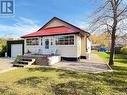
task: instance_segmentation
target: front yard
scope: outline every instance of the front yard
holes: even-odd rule
[[[114,66],[113,65],[114,72],[110,72],[97,74],[87,73],[82,73],[64,70],[52,69],[44,67],[28,68],[22,68],[12,71],[0,74],[0,95],[127,95],[127,63],[126,65],[123,61],[123,59],[119,59],[122,61],[117,60],[116,58],[116,63],[118,65]],[[99,55],[103,55],[105,59],[108,58],[108,55],[104,53],[100,53]],[[117,56],[117,58],[121,58],[120,56]],[[124,61],[126,62],[126,58]],[[119,61],[119,63],[117,63],[118,61]]]
[[[76,72],[59,70],[46,68],[40,67],[36,68],[22,69],[16,69],[18,70],[8,72],[1,74],[0,75],[0,94],[3,95],[127,95],[127,68],[125,67],[114,67],[114,68],[119,71],[104,73],[98,74],[78,73]]]

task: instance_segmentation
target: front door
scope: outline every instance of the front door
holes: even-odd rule
[[[45,39],[45,49],[49,49],[49,39]]]
[[[44,41],[44,52],[42,53],[46,54],[50,54],[51,53],[50,50],[50,39],[48,38],[47,37]]]

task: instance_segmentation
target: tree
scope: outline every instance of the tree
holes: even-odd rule
[[[125,25],[123,24],[126,24],[127,18],[127,6],[126,2],[127,4],[126,0],[103,0],[104,3],[103,6],[99,7],[95,13],[93,14],[94,16],[92,20],[92,22],[91,27],[92,31],[103,31],[108,32],[111,36],[111,43],[110,54],[109,65],[113,65],[114,64],[113,57],[114,59],[115,45],[116,33],[118,36],[121,31],[123,34],[124,29],[126,29]]]
[[[110,48],[110,44],[111,40],[110,41],[110,36],[107,32],[105,33],[106,32],[96,35],[92,35],[90,36],[92,43],[96,44],[107,47],[108,48]]]

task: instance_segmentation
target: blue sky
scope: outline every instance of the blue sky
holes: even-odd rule
[[[73,24],[78,26],[82,28],[87,28],[88,22],[88,18],[91,14],[97,7],[98,4],[94,2],[91,1],[93,0],[15,0],[15,12],[14,17],[0,17],[0,37],[19,37],[25,34],[36,31],[37,30],[42,26],[48,21],[55,16]]]

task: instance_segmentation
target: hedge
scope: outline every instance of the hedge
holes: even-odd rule
[[[5,45],[0,45],[0,57],[4,57],[5,55],[6,50],[7,52],[7,46]]]
[[[121,50],[121,53],[127,55],[127,46],[125,48],[124,46]]]

